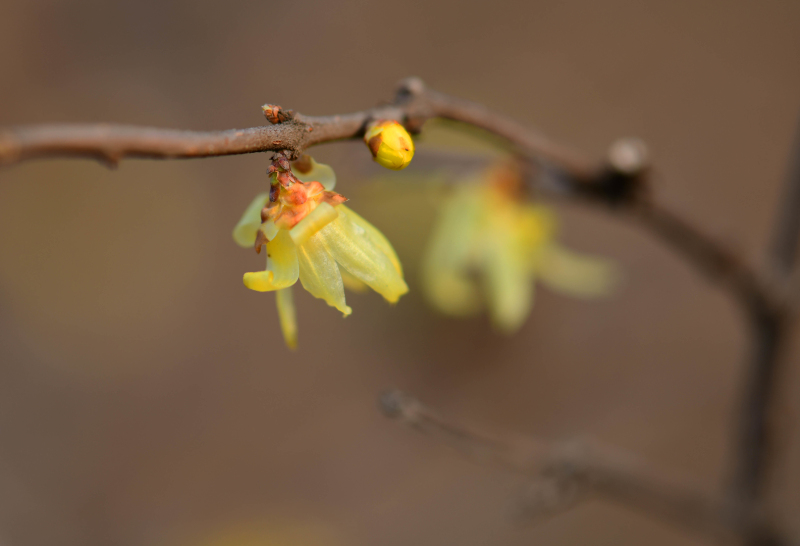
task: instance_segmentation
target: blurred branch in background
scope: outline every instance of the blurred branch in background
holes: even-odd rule
[[[484,106],[429,90],[418,78],[403,80],[392,103],[356,113],[313,118],[266,104],[263,111],[272,125],[241,130],[197,132],[109,125],[46,125],[0,129],[0,166],[42,157],[92,157],[113,165],[125,157],[190,158],[273,151],[295,160],[309,147],[331,141],[361,138],[370,124],[379,120],[398,120],[412,132],[420,132],[427,119],[442,118],[476,127],[504,140],[515,153],[536,166],[530,179],[535,186],[549,185],[567,196],[583,199],[631,219],[658,237],[696,268],[724,288],[741,305],[754,338],[744,390],[737,442],[732,456],[736,468],[731,498],[715,499],[635,473],[613,461],[599,460],[593,455],[565,456],[559,445],[545,449],[547,463],[534,473],[539,481],[546,476],[557,506],[564,490],[574,491],[563,498],[573,499],[591,491],[643,508],[664,518],[710,534],[733,532],[748,544],[784,544],[763,522],[765,473],[771,439],[768,421],[774,402],[779,359],[792,316],[792,279],[796,277],[795,259],[800,223],[800,151],[795,152],[793,173],[789,177],[782,212],[778,217],[769,263],[757,269],[726,246],[652,196],[652,172],[644,146],[636,140],[620,140],[612,146],[607,160],[593,161]],[[418,428],[436,431],[438,436],[462,442],[473,457],[478,452],[500,466],[530,475],[531,469],[510,460],[506,448],[436,419],[420,405],[399,395],[385,399],[392,413]]]
[[[748,368],[743,387],[744,397],[741,409],[737,466],[733,485],[735,498],[739,499],[741,509],[760,503],[765,495],[767,468],[774,438],[770,428],[770,415],[774,408],[775,389],[779,375],[783,345],[792,321],[791,308],[784,308],[755,310],[750,317],[754,340]],[[793,299],[792,292],[796,290],[797,260],[797,248],[800,237],[800,125],[798,125],[790,158],[780,209],[776,215],[772,243],[765,268],[776,284],[783,287],[786,298]]]
[[[760,514],[754,512],[738,515],[731,508],[731,500],[698,491],[683,480],[666,479],[664,472],[649,468],[629,454],[620,453],[581,441],[551,442],[488,434],[443,418],[411,396],[401,391],[389,391],[380,396],[380,407],[386,415],[413,429],[454,448],[471,461],[521,475],[530,480],[526,490],[515,509],[522,518],[530,520],[549,516],[573,508],[582,502],[601,497],[650,515],[712,539],[728,541],[745,535],[767,540],[772,544],[792,544],[777,537]]]

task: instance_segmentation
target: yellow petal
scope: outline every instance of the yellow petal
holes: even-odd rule
[[[239,246],[245,247],[253,247],[256,237],[256,233],[261,225],[261,211],[267,203],[269,199],[269,193],[262,193],[257,196],[246,209],[243,215],[233,231],[233,238]]]
[[[541,205],[525,205],[520,208],[520,217],[517,224],[523,244],[527,245],[534,249],[541,245],[545,245],[552,241],[556,235],[558,228],[558,222],[555,213],[551,208]]]
[[[270,219],[265,222],[261,224],[261,231],[263,231],[265,235],[267,240],[270,241],[276,237],[279,229],[276,225],[274,221]]]
[[[468,276],[449,270],[444,270],[437,274],[426,276],[425,285],[427,298],[440,312],[454,316],[470,316],[479,312],[481,308],[481,297],[474,280]]]
[[[407,167],[413,157],[413,149],[398,149],[381,142],[374,160],[384,167],[394,170],[401,170]]]
[[[267,256],[267,270],[244,274],[244,283],[247,288],[258,291],[271,291],[289,287],[297,281],[299,273],[297,249],[294,243],[286,230],[280,230],[274,239],[266,244]]]
[[[316,162],[313,158],[309,157],[311,169],[305,173],[301,172],[293,165],[292,170],[293,174],[301,181],[305,183],[309,182],[316,181],[322,184],[326,191],[332,191],[336,183],[336,176],[334,170],[328,165]]]
[[[409,290],[403,278],[399,262],[391,246],[382,234],[362,218],[341,204],[338,218],[318,232],[336,262],[354,276],[382,295],[386,299],[393,303]]]
[[[390,261],[399,275],[403,275],[402,266],[396,253],[388,239],[376,228],[353,210],[343,205],[336,207],[349,218],[349,223],[353,225],[354,231],[360,234],[362,229],[365,237],[381,250]]]
[[[291,349],[296,349],[298,332],[296,317],[296,313],[293,298],[292,287],[281,289],[276,291],[276,300],[281,329],[283,334],[286,345]]]
[[[341,267],[339,268],[343,283],[344,287],[349,290],[359,293],[363,293],[369,290],[369,286],[364,283],[357,278],[352,275],[344,268]]]
[[[323,299],[331,306],[335,307],[346,316],[352,313],[351,308],[346,305],[343,281],[338,267],[329,252],[320,234],[317,233],[306,240],[297,250],[299,264],[300,280],[304,288],[314,296]]]
[[[293,227],[289,232],[290,235],[297,246],[301,245],[309,238],[337,217],[338,213],[333,206],[325,202],[320,202],[315,209]]]
[[[479,243],[479,234],[481,206],[480,193],[475,187],[465,187],[447,199],[442,206],[423,260],[423,279],[426,295],[431,303],[443,313],[460,316],[477,313],[481,308],[480,294],[471,275],[471,260],[475,248]]]
[[[619,283],[621,275],[618,267],[612,260],[582,255],[566,249],[559,245],[552,243],[543,250],[536,269],[537,276],[552,290],[576,297],[600,297],[610,295]]]
[[[273,272],[264,270],[266,271],[250,272],[245,273],[243,277],[243,282],[246,287],[252,290],[263,292],[277,290],[283,287],[275,286],[273,282]]]
[[[512,333],[520,328],[529,314],[533,303],[533,287],[532,278],[525,254],[508,234],[498,231],[487,243],[484,253],[485,280],[490,314],[495,327],[506,333]]]

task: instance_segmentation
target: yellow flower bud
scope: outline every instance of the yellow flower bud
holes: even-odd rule
[[[401,170],[408,166],[414,155],[414,145],[410,136],[403,126],[395,121],[381,121],[369,128],[366,133],[364,139],[377,163],[387,168],[395,170]]]

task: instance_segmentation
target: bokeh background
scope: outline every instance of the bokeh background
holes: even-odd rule
[[[376,408],[378,393],[393,386],[409,391],[452,419],[484,428],[549,439],[590,438],[620,448],[711,491],[723,487],[729,474],[731,436],[747,341],[742,318],[725,296],[643,231],[605,212],[562,203],[563,241],[574,249],[612,257],[625,268],[627,283],[611,300],[583,302],[539,290],[533,315],[517,337],[492,334],[485,318],[456,322],[432,314],[421,296],[417,267],[433,216],[419,185],[369,182],[378,173],[362,143],[319,147],[314,154],[339,172],[339,190],[395,243],[413,290],[392,309],[375,294],[347,296],[355,312],[348,319],[299,290],[300,350],[291,353],[282,344],[272,295],[246,291],[240,275],[262,265],[262,258],[234,246],[229,233],[246,205],[266,184],[267,155],[184,161],[125,160],[116,171],[86,160],[34,162],[0,171],[0,542],[3,546],[272,544],[345,545],[701,544],[698,538],[601,499],[533,525],[511,518],[523,487],[519,478],[465,461],[448,448],[385,419]],[[252,2],[59,0],[0,0],[0,124],[103,121],[192,129],[223,129],[264,124],[259,106],[266,101],[318,115],[358,110],[391,98],[396,80],[415,74],[438,90],[484,102],[598,158],[616,137],[636,135],[648,141],[659,170],[658,192],[677,209],[757,260],[763,253],[800,103],[800,3],[795,1],[641,2],[544,1]],[[788,366],[778,420],[783,434],[773,474],[771,501],[790,528],[799,532],[798,373]],[[436,149],[461,141],[436,130],[419,140],[419,163],[403,174],[424,176]]]

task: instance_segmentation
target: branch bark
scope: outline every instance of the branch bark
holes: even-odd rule
[[[464,122],[488,131],[509,141],[525,156],[538,159],[546,159],[567,167],[573,175],[583,178],[591,176],[591,165],[574,152],[508,118],[491,112],[481,105],[428,90],[419,79],[410,78],[401,82],[394,103],[351,114],[316,117],[297,114],[285,122],[267,126],[211,132],[186,131],[107,124],[74,124],[26,126],[14,127],[0,130],[0,165],[8,165],[35,158],[50,157],[84,157],[97,158],[114,164],[127,157],[139,157],[164,159],[205,157],[273,151],[288,151],[290,156],[298,156],[309,147],[332,141],[362,137],[369,122],[384,119],[401,121],[413,132],[417,132],[428,119],[438,117]]]

